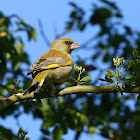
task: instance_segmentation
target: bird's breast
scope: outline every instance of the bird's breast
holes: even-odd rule
[[[54,83],[61,84],[67,81],[71,75],[73,70],[73,65],[69,65],[71,66],[66,66],[57,68],[51,71],[48,76],[50,80],[51,79],[53,82]]]

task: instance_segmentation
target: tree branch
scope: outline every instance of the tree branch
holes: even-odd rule
[[[77,131],[75,136],[74,140],[78,140],[80,136],[81,132],[82,131]]]
[[[80,85],[78,86],[68,87],[60,91],[59,94],[60,96],[72,94],[85,93],[97,93],[95,94],[104,93],[113,93],[111,92],[115,93],[119,91],[113,89],[115,89],[115,86],[111,85],[101,86],[86,86]],[[132,86],[134,87],[126,86],[119,86],[122,90],[122,92],[127,93],[140,93],[140,87],[136,87]]]
[[[98,94],[103,93],[116,93],[119,91],[115,90],[115,86],[111,85],[101,86],[91,86],[77,85],[79,86],[68,87],[62,90],[58,93],[58,96],[61,96],[73,94],[88,93],[94,93]],[[21,100],[34,99],[40,99],[47,98],[51,97],[51,95],[46,93],[47,92],[41,92],[38,94],[34,94],[33,92],[27,95],[23,96],[24,93],[21,93],[15,94],[6,99],[0,101],[0,111],[1,111],[17,102]],[[119,86],[122,90],[123,93],[140,93],[140,87],[136,87],[132,86],[134,87],[126,86]]]
[[[34,94],[32,94],[32,93],[25,96],[22,95],[25,93],[16,93],[18,94],[13,94],[13,95],[4,100],[0,100],[0,111],[1,111],[8,107],[12,105],[16,102],[21,101],[19,100],[33,99],[34,98]]]

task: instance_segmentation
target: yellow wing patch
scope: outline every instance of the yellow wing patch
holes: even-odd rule
[[[45,70],[40,72],[34,77],[33,82],[34,82],[38,81],[39,83],[43,80],[41,79],[44,79],[47,75],[49,71],[50,70]],[[42,84],[40,84],[40,85],[41,85]]]
[[[42,69],[49,69],[53,68],[57,68],[61,65],[55,64],[50,64],[50,65],[42,67]]]
[[[39,84],[39,85],[41,88],[44,82],[44,78]]]

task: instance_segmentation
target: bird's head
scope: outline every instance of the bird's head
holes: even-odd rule
[[[59,39],[53,42],[51,45],[50,49],[53,50],[57,50],[65,53],[69,53],[70,54],[72,50],[80,48],[80,46],[78,45],[72,40],[68,38],[61,38],[63,39]]]

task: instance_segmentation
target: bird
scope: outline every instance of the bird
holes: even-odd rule
[[[47,53],[42,56],[32,65],[27,73],[27,75],[28,75],[32,74],[33,80],[30,87],[24,94],[25,95],[27,95],[33,92],[35,94],[39,94],[40,91],[48,91],[52,97],[56,97],[56,92],[55,94],[56,87],[60,86],[61,85],[67,81],[71,75],[73,71],[73,60],[71,56],[71,52],[76,49],[80,48],[80,46],[75,43],[72,39],[66,38],[63,38],[56,40],[51,44],[50,49]]]

